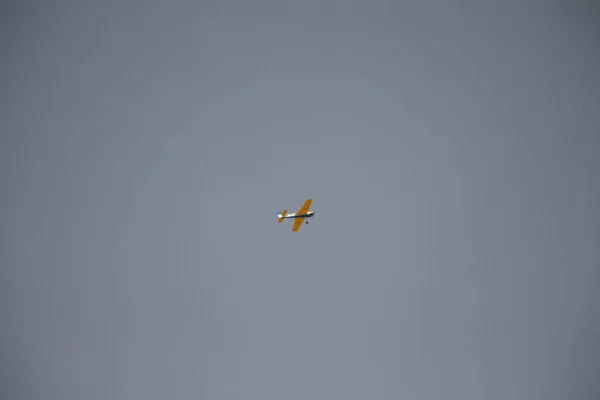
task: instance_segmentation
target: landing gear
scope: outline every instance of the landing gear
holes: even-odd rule
[[[305,221],[306,224],[308,224],[308,221]]]

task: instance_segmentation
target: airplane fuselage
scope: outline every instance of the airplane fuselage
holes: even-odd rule
[[[287,216],[283,216],[280,214],[277,215],[279,216],[277,217],[286,219],[289,218],[312,218],[316,212],[312,211],[307,212],[309,213],[303,214],[292,213],[285,215]]]

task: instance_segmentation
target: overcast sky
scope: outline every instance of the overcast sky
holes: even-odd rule
[[[593,400],[600,394],[600,73],[600,16],[590,1],[310,1],[106,1],[3,2],[0,20],[0,266],[0,382],[3,399],[109,400],[113,399],[291,400],[322,399]],[[284,208],[294,212],[310,197],[317,215],[294,234],[290,220],[278,225],[276,214]]]

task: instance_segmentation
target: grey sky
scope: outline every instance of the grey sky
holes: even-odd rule
[[[240,1],[64,1],[2,4],[0,127],[1,389],[7,399],[195,399],[244,400],[367,399],[596,399],[600,391],[600,294],[600,184],[600,77],[598,9],[583,1],[541,6],[526,1]],[[277,225],[276,213],[284,208],[294,211],[310,196],[317,216],[293,234],[289,221]]]

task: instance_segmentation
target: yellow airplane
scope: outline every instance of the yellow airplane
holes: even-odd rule
[[[285,219],[290,218],[294,218],[294,224],[292,230],[294,232],[298,231],[301,225],[305,218],[312,218],[316,212],[312,211],[308,211],[312,202],[312,199],[307,199],[304,204],[301,208],[297,213],[292,213],[288,214],[286,209],[281,212],[277,214],[278,218],[278,223],[282,223]],[[308,221],[305,222],[308,223]]]

